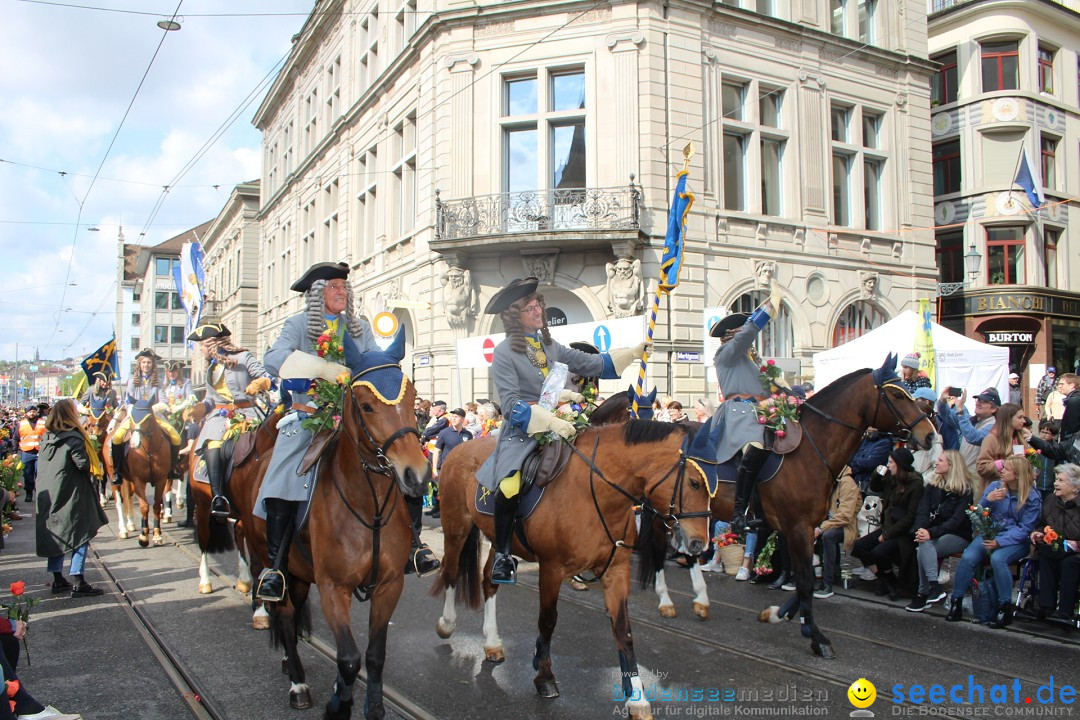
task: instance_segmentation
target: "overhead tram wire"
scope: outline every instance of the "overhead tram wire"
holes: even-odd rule
[[[123,14],[161,17],[161,13],[69,3],[63,3],[52,0],[15,0],[23,3],[64,8]],[[185,14],[184,18],[237,18],[260,17],[307,17],[313,14],[318,15],[329,14],[325,11],[314,11],[280,12],[220,13],[192,13]],[[438,11],[428,10],[402,10],[403,14],[419,15],[432,14]],[[378,12],[369,10],[368,11],[342,12],[342,14],[350,16],[372,15]]]
[[[193,168],[240,117],[244,111],[250,106],[268,84],[272,82],[275,73],[291,52],[290,48],[276,63],[214,132],[211,136],[177,173],[169,184],[165,186],[141,231],[139,237],[143,237],[156,218],[169,193],[189,171]]]
[[[97,169],[86,190],[81,201],[76,198],[79,206],[77,222],[81,223],[83,211],[87,200],[109,156],[139,94],[160,51],[166,37],[170,31],[162,29],[162,36],[149,62],[106,150]],[[74,259],[79,230],[77,225],[73,235],[69,257],[65,274],[64,285],[58,308],[60,310],[51,333],[44,347],[49,347],[59,328],[60,320],[65,306],[67,289],[70,280],[71,270]],[[176,16],[185,0],[179,0],[178,4],[172,15],[173,20]]]

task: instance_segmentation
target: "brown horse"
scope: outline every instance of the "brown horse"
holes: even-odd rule
[[[432,472],[421,448],[414,414],[415,388],[398,366],[404,351],[401,337],[387,352],[369,351],[348,363],[354,372],[350,388],[344,393],[340,432],[317,469],[318,480],[311,495],[309,519],[292,546],[288,561],[290,579],[286,600],[272,606],[272,639],[287,652],[283,665],[291,681],[290,703],[295,709],[311,707],[310,693],[297,649],[298,633],[311,627],[306,604],[311,584],[318,584],[323,613],[336,640],[338,676],[324,717],[339,719],[351,716],[354,683],[362,663],[349,621],[352,596],[371,601],[368,622],[366,718],[384,718],[382,680],[388,625],[401,593],[413,533],[402,494],[420,495]],[[256,577],[266,562],[265,521],[254,513],[260,485],[272,450],[260,437],[257,446],[259,457],[235,470],[229,482],[229,495]],[[209,522],[204,514],[199,526]]]
[[[637,421],[587,429],[577,438],[575,452],[562,472],[545,490],[545,498],[522,524],[528,547],[516,539],[514,554],[539,563],[540,608],[534,667],[538,672],[533,681],[539,694],[550,698],[558,695],[549,647],[556,623],[558,595],[563,578],[589,570],[601,578],[627,696],[641,691],[631,633],[628,604],[631,547],[652,544],[645,531],[639,539],[635,523],[635,508],[642,508],[641,528],[652,529],[652,515],[656,512],[691,551],[700,552],[707,542],[709,493],[699,467],[685,458],[691,434],[680,425]],[[493,519],[476,511],[477,470],[497,445],[494,437],[466,443],[448,456],[441,473],[440,496],[445,549],[441,573],[432,594],[445,593],[444,608],[436,629],[440,637],[449,638],[456,627],[455,599],[447,590],[456,587],[456,600],[477,609],[481,603],[479,532],[493,538]],[[495,596],[498,586],[489,582],[494,552],[490,552],[483,573],[485,659],[498,663],[505,659],[495,620]],[[631,714],[649,716],[649,704],[642,699],[626,703]]]
[[[136,408],[132,415],[133,422],[126,439],[129,447],[121,472],[124,482],[118,493],[118,508],[124,499],[128,504],[132,493],[139,499],[141,523],[138,541],[140,546],[147,547],[150,543],[149,515],[150,505],[146,493],[147,487],[152,487],[154,491],[153,510],[154,514],[153,543],[156,547],[164,544],[161,529],[162,507],[166,482],[171,465],[170,439],[152,412]],[[122,538],[126,528],[122,526],[120,530]],[[106,467],[111,466],[111,459]]]
[[[109,424],[114,414],[114,408],[102,402],[92,402],[84,419],[84,428],[105,468],[105,455],[110,454],[105,452]],[[104,506],[109,481],[107,475],[94,480],[97,484],[102,506]]]

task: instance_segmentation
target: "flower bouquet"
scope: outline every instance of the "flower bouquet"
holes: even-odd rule
[[[971,523],[973,535],[982,537],[984,541],[993,540],[1001,529],[999,522],[992,515],[990,510],[979,505],[972,505],[967,509],[966,513]]]
[[[1050,526],[1048,525],[1044,527],[1043,534],[1043,541],[1050,549],[1056,552],[1060,550],[1062,545],[1062,540],[1059,533]]]
[[[319,357],[331,362],[344,363],[344,348],[342,340],[335,334],[323,333],[315,343],[315,351]]]
[[[765,395],[771,395],[779,391],[780,385],[776,381],[782,377],[783,373],[780,367],[776,363],[775,359],[768,359],[760,368],[761,375],[759,379]]]
[[[336,429],[341,420],[341,416],[344,400],[344,396],[351,380],[351,373],[343,372],[332,382],[322,379],[314,380],[311,388],[312,404],[317,407],[317,411],[302,421],[301,426],[315,434],[328,429]]]
[[[758,423],[774,431],[778,439],[786,436],[788,423],[798,421],[800,406],[804,401],[795,396],[775,393],[754,406],[758,419]]]
[[[17,493],[23,486],[22,482],[24,465],[17,455],[12,454],[0,461],[0,486],[3,492],[3,496],[0,500],[0,506],[3,510],[3,517],[8,517],[14,510],[13,504],[9,500],[9,493]]]
[[[757,575],[762,576],[772,574],[774,570],[772,563],[772,559],[776,549],[777,538],[777,534],[774,530],[769,536],[764,546],[761,550],[752,571]]]
[[[1045,469],[1045,459],[1040,450],[1038,450],[1029,446],[1025,450],[1025,457],[1033,471],[1037,475]]]
[[[713,540],[726,573],[730,575],[735,575],[742,564],[744,552],[743,536],[736,533],[726,532],[716,536]]]
[[[261,421],[256,418],[250,417],[242,413],[230,410],[227,416],[229,421],[228,426],[223,436],[224,441],[238,437],[244,433],[253,431],[261,425]]]

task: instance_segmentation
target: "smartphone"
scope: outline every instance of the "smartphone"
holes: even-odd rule
[[[963,388],[954,387],[950,387],[948,391],[949,396],[958,398],[962,396],[963,392]]]

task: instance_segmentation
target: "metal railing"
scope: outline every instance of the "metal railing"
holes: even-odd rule
[[[456,239],[506,234],[571,230],[631,230],[640,228],[640,189],[631,181],[628,187],[559,189],[485,195],[443,202],[437,189],[435,201],[436,213],[435,239]]]

